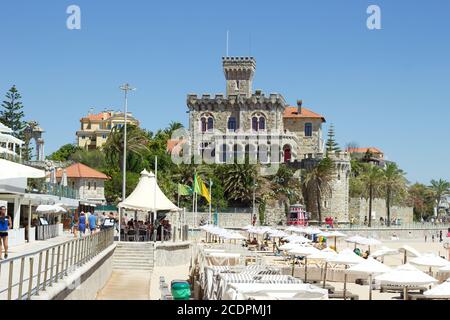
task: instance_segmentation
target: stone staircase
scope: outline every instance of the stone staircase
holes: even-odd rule
[[[153,243],[145,242],[118,242],[114,253],[113,260],[113,270],[133,270],[152,271],[154,264],[154,248]]]

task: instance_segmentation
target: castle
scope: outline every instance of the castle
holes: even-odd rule
[[[226,94],[204,95],[188,94],[187,103],[189,110],[190,145],[192,154],[196,157],[207,158],[215,163],[243,163],[247,157],[251,160],[265,164],[286,163],[300,169],[323,158],[324,150],[323,131],[322,126],[326,121],[324,117],[304,107],[301,100],[297,101],[297,106],[290,106],[281,94],[275,93],[265,94],[260,90],[253,91],[253,80],[256,68],[256,60],[252,57],[223,57],[223,69],[226,81]],[[348,220],[349,201],[348,197],[350,165],[350,156],[346,153],[334,153],[329,156],[335,161],[336,169],[335,176],[331,184],[331,192],[323,201],[322,209],[324,218],[327,214],[336,218],[343,222]]]

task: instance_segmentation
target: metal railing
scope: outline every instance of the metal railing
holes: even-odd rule
[[[36,240],[46,240],[57,237],[58,235],[59,225],[42,225],[36,227]]]
[[[38,251],[2,261],[0,261],[0,300],[29,300],[33,296],[39,296],[40,292],[44,291],[78,268],[85,264],[111,245],[114,241],[114,229],[108,229],[98,233],[79,239],[72,240],[42,249]]]

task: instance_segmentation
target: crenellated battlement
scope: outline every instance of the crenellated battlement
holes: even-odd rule
[[[250,96],[246,97],[238,94],[234,94],[226,96],[221,93],[213,95],[205,93],[201,95],[193,94],[188,94],[187,99],[187,105],[190,110],[209,108],[213,109],[220,106],[225,107],[232,107],[238,104],[244,105],[248,108],[267,108],[278,107],[285,108],[287,104],[283,96],[277,93],[271,93],[267,96],[260,91],[258,91]]]

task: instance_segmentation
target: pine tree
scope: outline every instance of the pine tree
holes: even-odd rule
[[[23,120],[24,115],[22,102],[20,101],[21,97],[20,93],[18,91],[14,85],[6,94],[6,99],[1,105],[3,109],[0,112],[0,121],[6,126],[10,128],[13,132],[14,136],[20,139],[24,138],[24,131],[26,124]]]
[[[326,150],[327,154],[331,152],[341,152],[341,150],[338,143],[335,140],[335,133],[334,126],[335,125],[331,124],[328,133],[328,139],[326,143]]]

